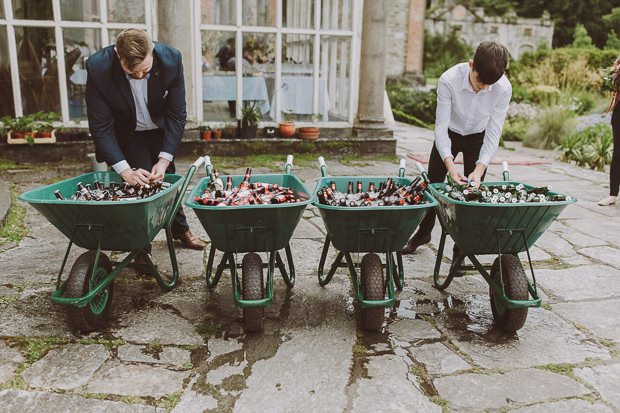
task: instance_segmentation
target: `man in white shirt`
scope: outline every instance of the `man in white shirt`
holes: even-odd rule
[[[87,73],[86,96],[90,131],[95,144],[97,161],[108,163],[128,184],[140,186],[163,179],[166,173],[175,173],[173,158],[183,136],[186,120],[186,109],[182,59],[179,51],[161,43],[153,42],[145,31],[137,29],[127,29],[119,34],[116,45],[109,46],[92,55],[86,62]],[[205,244],[193,235],[189,228],[183,211],[180,207],[172,224],[172,235],[188,248],[203,249]],[[135,261],[143,261],[140,255]],[[148,252],[151,246],[145,246]]]
[[[443,73],[438,82],[435,130],[435,142],[430,157],[428,171],[430,183],[443,182],[447,173],[456,184],[478,188],[485,175],[488,166],[498,147],[504,121],[511,97],[512,87],[504,72],[508,63],[508,53],[504,46],[492,41],[484,41],[477,47],[473,60],[455,65]],[[413,253],[419,246],[430,242],[436,214],[431,209],[422,221],[418,230],[402,251],[403,255]],[[462,173],[453,161],[459,152],[463,152],[464,166]],[[455,248],[454,262],[460,252]]]

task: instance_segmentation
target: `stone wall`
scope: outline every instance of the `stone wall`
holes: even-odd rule
[[[408,20],[409,10],[409,0],[389,0],[387,23],[388,26],[386,39],[388,48],[386,55],[386,76],[399,75],[405,73],[405,65],[407,49]]]

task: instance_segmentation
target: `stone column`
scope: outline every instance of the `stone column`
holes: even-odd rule
[[[192,17],[191,12],[191,2],[187,1],[163,0],[157,0],[158,32],[158,41],[178,49],[182,53],[186,94],[186,100],[188,116],[188,122],[191,120],[195,122],[197,116],[194,112],[193,81],[193,72],[191,38],[190,34]]]
[[[386,77],[385,68],[387,41],[386,42],[387,14],[386,9],[389,5],[389,1],[383,0],[364,1],[361,48],[359,94],[358,111],[353,130],[354,135],[362,137],[369,136],[377,137],[382,136],[389,137],[393,136],[393,131],[386,126],[383,111],[384,94]]]
[[[424,24],[426,0],[409,0],[409,11],[408,26],[407,49],[405,71],[405,75],[416,79],[420,77],[423,82],[423,55],[424,33]]]

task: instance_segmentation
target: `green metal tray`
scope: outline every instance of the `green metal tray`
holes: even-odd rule
[[[499,241],[502,253],[515,254],[526,250],[523,240],[523,233],[529,249],[559,215],[567,205],[577,202],[577,198],[566,201],[553,202],[514,204],[471,203],[454,200],[439,192],[438,188],[443,189],[448,184],[442,183],[434,183],[429,185],[430,190],[438,201],[437,214],[443,225],[461,250],[466,254],[497,254]],[[519,182],[484,182],[485,185],[518,185]],[[524,184],[525,189],[529,189],[534,187]]]
[[[254,252],[279,250],[286,247],[307,205],[311,203],[313,199],[305,185],[293,174],[258,174],[252,176],[250,182],[265,182],[291,188],[296,194],[302,194],[309,199],[304,202],[267,205],[255,205],[224,207],[199,205],[194,201],[195,197],[201,195],[210,182],[210,178],[206,177],[200,180],[186,199],[184,205],[193,209],[216,249],[225,252]],[[244,175],[232,175],[233,186],[237,186],[242,182]]]
[[[315,201],[326,227],[331,242],[336,249],[346,252],[381,252],[400,251],[409,239],[419,223],[430,208],[437,205],[437,201],[426,191],[424,199],[426,204],[401,206],[363,207],[345,207],[325,205]],[[362,181],[363,188],[367,188],[370,182],[374,182],[376,187],[388,177],[328,176],[318,180],[315,193],[333,180],[338,191],[347,192],[348,181]],[[412,181],[406,178],[392,177],[396,184],[408,184]]]
[[[175,174],[167,174],[164,180],[172,185],[169,188],[149,198],[126,202],[104,201],[94,202],[63,200],[57,200],[53,192],[58,189],[67,198],[76,192],[76,183],[91,184],[97,180],[108,186],[111,181],[122,182],[122,178],[116,172],[93,172],[23,193],[17,198],[21,201],[29,203],[70,240],[76,225],[83,225],[103,227],[101,250],[130,251],[142,249],[152,241],[169,219],[177,193],[185,178]],[[73,240],[76,245],[83,248],[97,250],[100,230],[77,231]]]

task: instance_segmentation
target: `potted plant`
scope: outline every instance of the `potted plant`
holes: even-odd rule
[[[34,144],[34,119],[33,115],[24,116],[15,118],[10,116],[6,116],[0,119],[7,134],[7,143],[27,143],[31,145]]]
[[[236,129],[237,129],[235,124],[230,122],[226,122],[222,128],[222,132],[223,138],[228,139],[232,139],[236,137]]]
[[[204,125],[199,128],[202,140],[210,140],[211,138],[211,128],[208,126]]]
[[[320,132],[318,127],[313,126],[311,127],[299,127],[299,138],[307,140],[316,140],[318,137]],[[322,119],[322,114],[312,114],[311,117],[313,123],[316,123]]]
[[[280,135],[285,138],[291,138],[295,133],[295,125],[296,115],[292,113],[290,108],[284,115],[284,121],[280,122],[279,125]]]
[[[214,126],[212,129],[212,135],[213,139],[218,140],[220,140],[222,136],[222,128],[218,125],[219,126]]]
[[[36,138],[54,138],[55,142],[55,133],[57,129],[54,128],[53,121],[61,121],[61,115],[57,113],[53,112],[46,113],[42,112],[38,112],[33,115],[33,129],[37,131],[34,136]]]
[[[241,116],[241,120],[240,124],[241,128],[241,138],[250,139],[256,137],[257,130],[262,114],[260,108],[256,103],[256,100],[250,105],[242,107]]]

